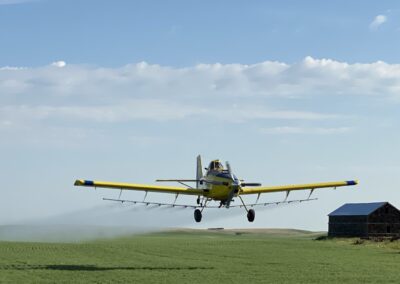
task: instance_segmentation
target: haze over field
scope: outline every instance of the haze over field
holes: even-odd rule
[[[73,224],[129,226],[134,229],[148,225],[156,227],[187,226],[196,228],[213,227],[271,227],[327,230],[327,214],[346,202],[388,201],[399,208],[400,162],[400,111],[399,4],[395,1],[362,4],[338,1],[334,3],[283,1],[278,3],[252,2],[208,1],[188,4],[184,1],[147,1],[142,3],[102,1],[11,1],[0,1],[0,37],[5,39],[0,48],[0,174],[1,180],[0,225],[47,223],[69,224],[72,215]],[[255,224],[248,224],[243,210],[205,212],[202,224],[194,224],[192,210],[133,210],[104,203],[102,197],[118,198],[118,191],[75,188],[72,183],[78,178],[143,183],[153,183],[156,178],[195,178],[195,156],[202,154],[204,165],[212,159],[229,160],[236,175],[248,181],[271,185],[359,179],[359,186],[334,190],[322,189],[314,193],[320,200],[271,210],[257,209]],[[148,194],[148,200],[172,202],[174,195]],[[284,200],[284,194],[262,195],[262,202]],[[123,198],[141,200],[144,193],[123,193]],[[308,197],[308,192],[290,194],[293,199]],[[179,197],[179,203],[195,203],[193,198]],[[245,200],[255,201],[256,195]]]

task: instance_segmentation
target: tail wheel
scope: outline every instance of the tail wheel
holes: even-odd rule
[[[255,218],[255,211],[252,209],[250,209],[247,214],[247,218],[249,222],[253,222]]]
[[[196,222],[201,222],[202,216],[202,212],[198,209],[197,208],[194,212],[194,218]]]

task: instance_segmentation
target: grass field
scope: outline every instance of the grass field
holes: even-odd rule
[[[46,243],[0,242],[0,282],[5,283],[158,283],[314,283],[400,283],[400,247],[398,243],[365,243],[358,245],[353,244],[353,240],[328,240],[318,241],[314,240],[315,235],[307,232],[290,230],[246,231],[200,231],[186,230],[79,243]]]

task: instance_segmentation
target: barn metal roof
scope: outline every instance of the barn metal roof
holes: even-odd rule
[[[359,216],[368,215],[375,211],[377,209],[386,204],[388,202],[376,202],[372,203],[349,203],[345,204],[329,214],[327,215],[330,216]]]

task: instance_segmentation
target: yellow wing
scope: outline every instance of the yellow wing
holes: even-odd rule
[[[320,188],[334,188],[338,187],[347,186],[357,185],[359,181],[355,180],[351,180],[349,181],[328,182],[320,183],[303,184],[293,185],[274,186],[266,187],[245,187],[241,189],[240,195],[247,194],[255,194],[262,193],[279,192],[297,190],[308,190],[306,189],[312,190]]]
[[[170,193],[192,195],[202,195],[203,191],[199,189],[191,188],[180,187],[166,186],[160,186],[141,184],[122,183],[112,182],[101,181],[83,180],[76,180],[74,184],[75,186],[79,186],[107,188],[111,188],[123,190],[131,190],[146,191],[153,192]]]

